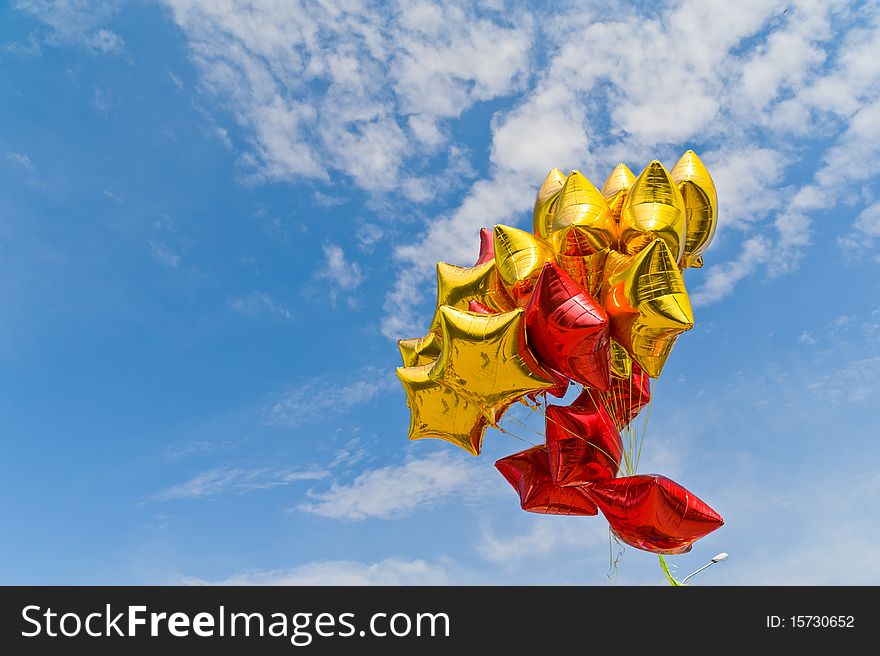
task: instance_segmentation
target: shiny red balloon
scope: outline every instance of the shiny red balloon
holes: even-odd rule
[[[569,378],[602,391],[608,391],[610,384],[610,348],[608,318],[603,308],[554,263],[547,263],[540,274],[526,308],[526,334],[529,347],[545,367],[549,367]]]
[[[724,522],[720,515],[689,491],[668,478],[658,475],[635,475],[592,484],[585,487],[608,521],[612,531],[620,540],[638,549],[660,554],[680,554],[689,551],[695,541],[722,526]]]
[[[478,266],[495,258],[494,247],[494,232],[486,228],[480,228],[480,248],[478,258],[474,266]]]
[[[551,480],[547,448],[543,446],[537,446],[496,461],[495,466],[519,494],[522,510],[538,513],[562,515],[596,515],[598,511],[595,503],[583,488],[571,487],[557,487]]]
[[[568,487],[612,479],[617,475],[623,450],[623,443],[613,420],[603,408],[593,410],[581,408],[556,406],[551,405],[546,407],[546,439],[551,477],[556,485]]]
[[[610,388],[607,392],[586,389],[572,402],[571,406],[593,410],[599,405],[604,407],[614,419],[618,429],[622,429],[628,425],[650,401],[651,396],[649,376],[633,360],[631,377],[627,379],[612,377]]]
[[[476,300],[470,300],[468,310],[471,312],[487,315],[496,313],[494,310]]]

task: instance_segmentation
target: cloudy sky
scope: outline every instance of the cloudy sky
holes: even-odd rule
[[[424,334],[432,309],[436,260],[465,264],[475,259],[479,227],[502,223],[527,228],[534,194],[549,167],[578,168],[599,185],[619,160],[637,171],[655,157],[670,166],[689,147],[700,153],[717,182],[721,210],[718,232],[703,269],[686,272],[698,326],[680,340],[657,385],[640,470],[665,474],[691,489],[726,517],[726,525],[672,561],[682,575],[722,550],[732,556],[696,580],[714,584],[880,583],[880,431],[877,427],[880,355],[880,175],[880,7],[877,2],[692,0],[647,3],[567,2],[544,10],[526,2],[276,2],[269,0],[16,0],[0,5],[0,413],[0,580],[6,583],[501,583],[662,584],[656,557],[627,548],[613,572],[607,527],[601,518],[556,518],[525,514],[492,462],[523,447],[509,435],[490,430],[480,459],[437,441],[406,442],[408,413],[393,371],[399,360],[395,340]]]

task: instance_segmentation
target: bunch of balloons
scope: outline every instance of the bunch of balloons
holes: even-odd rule
[[[713,180],[695,152],[687,151],[670,171],[654,160],[637,177],[622,163],[617,166],[600,191],[576,169],[567,176],[553,168],[541,185],[533,210],[533,233],[502,225],[481,229],[479,258],[471,268],[438,263],[437,308],[425,337],[398,342],[404,366],[397,369],[411,414],[409,439],[440,438],[479,456],[486,427],[497,425],[511,404],[520,401],[540,411],[539,394],[544,397],[545,443],[501,459],[495,465],[517,492],[524,511],[565,515],[596,515],[601,510],[617,540],[660,555],[689,552],[693,542],[724,524],[718,514],[684,487],[660,475],[636,475],[637,455],[620,437],[650,400],[650,378],[658,378],[679,335],[693,327],[693,314],[681,271],[702,265],[702,254],[714,235],[717,218],[717,198]],[[547,394],[562,399],[572,383],[583,391],[569,406],[546,405]]]

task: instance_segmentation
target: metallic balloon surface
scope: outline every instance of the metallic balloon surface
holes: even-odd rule
[[[591,496],[581,487],[561,487],[554,485],[550,475],[547,447],[537,446],[499,460],[495,463],[496,467],[519,495],[522,509],[534,513],[562,515],[597,515],[597,507]]]
[[[439,336],[435,333],[429,332],[426,336],[419,338],[399,340],[398,345],[402,358],[405,367],[409,367],[422,365],[434,362],[439,356],[441,348],[441,342]]]
[[[680,261],[684,251],[686,232],[686,221],[684,201],[681,194],[669,173],[658,160],[654,160],[642,172],[632,185],[622,208],[619,225],[619,243],[621,252],[631,255],[637,253],[658,238],[665,241],[676,264]]]
[[[535,282],[545,263],[555,261],[554,253],[549,243],[522,230],[506,226],[496,225],[494,231],[494,239],[495,261],[502,280],[507,290],[519,306],[525,306]]]
[[[656,239],[634,256],[627,256],[614,252],[610,253],[605,267],[602,291],[602,301],[611,323],[611,335],[652,378],[659,376],[676,340],[681,333],[692,328],[694,322],[693,313],[682,275],[666,243],[660,239]]]
[[[651,396],[650,385],[650,379],[635,362],[631,362],[631,376],[625,379],[616,377],[612,377],[610,390],[605,393],[587,388],[570,404],[574,408],[582,408],[594,411],[598,408],[604,408],[611,416],[620,431],[629,424],[650,401]]]
[[[629,190],[637,178],[628,167],[623,163],[619,163],[606,180],[601,191],[608,205],[616,226],[619,226],[622,209],[628,195]]]
[[[556,382],[553,376],[540,366],[526,345],[524,314],[522,309],[488,315],[459,310],[444,305],[440,308],[442,343],[441,355],[428,375],[432,380],[452,389],[475,405],[493,426],[509,405],[528,393],[552,387]]]
[[[702,267],[701,255],[714,237],[718,214],[717,192],[713,181],[707,169],[694,151],[688,150],[679,160],[670,173],[680,192],[684,202],[686,218],[686,237],[682,262],[683,267]]]
[[[658,475],[636,475],[593,484],[585,488],[603,513],[615,535],[622,541],[638,549],[661,554],[680,554],[690,550],[694,542],[723,525],[721,516],[691,492],[668,478]]]
[[[536,236],[546,239],[550,231],[550,223],[552,219],[552,213],[557,199],[565,181],[565,177],[559,169],[553,168],[549,172],[537,194],[533,210],[533,231]]]
[[[431,438],[442,439],[462,448],[473,455],[479,455],[486,425],[486,419],[478,408],[450,389],[430,380],[427,373],[433,367],[433,363],[427,365],[397,368],[397,373],[406,393],[410,416],[409,440]]]
[[[632,372],[632,360],[626,350],[615,339],[610,339],[610,364],[612,376],[625,379],[629,378]]]
[[[608,317],[602,307],[555,264],[549,263],[543,267],[525,311],[527,343],[542,364],[571,379],[604,391],[609,388],[610,382]]]
[[[608,249],[616,240],[616,224],[603,195],[589,180],[578,171],[572,171],[566,180],[553,209],[547,240],[551,242],[555,251],[562,255],[590,255]]]
[[[594,409],[548,405],[546,409],[546,439],[551,477],[555,484],[561,486],[580,486],[585,484],[614,478],[617,474],[623,451],[622,441],[614,422],[602,405]]]
[[[466,310],[472,299],[495,311],[507,311],[515,308],[516,304],[505,290],[494,261],[490,260],[482,264],[471,267],[460,267],[441,262],[437,263],[437,308],[428,330],[439,333],[440,323],[440,307],[444,305]]]
[[[478,266],[487,262],[494,260],[494,235],[493,231],[486,228],[481,228],[479,234],[480,242],[480,246],[478,258],[474,266]]]

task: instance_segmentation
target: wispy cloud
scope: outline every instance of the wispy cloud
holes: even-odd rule
[[[247,586],[251,585],[330,586],[368,585],[379,586],[408,585],[444,585],[452,582],[445,564],[433,564],[419,559],[389,558],[375,563],[366,563],[346,560],[310,562],[293,568],[262,571],[248,571],[235,574],[225,579],[210,582],[198,578],[185,576],[179,577],[177,583],[185,585],[226,585]]]
[[[404,516],[419,508],[430,508],[455,497],[460,503],[479,498],[495,486],[486,483],[492,473],[465,456],[453,456],[444,451],[421,458],[410,458],[401,465],[392,465],[364,472],[348,484],[333,483],[328,490],[321,492],[310,491],[308,495],[312,501],[300,504],[298,510],[333,519],[360,520],[371,518],[392,518]]]
[[[6,156],[7,161],[15,167],[28,171],[34,171],[34,166],[29,156],[25,154],[14,152],[9,152]]]
[[[237,312],[249,315],[257,315],[262,313],[266,313],[279,316],[285,319],[292,319],[294,315],[287,307],[277,302],[270,294],[263,292],[254,292],[245,296],[234,299],[229,304],[230,309]]]
[[[168,501],[184,499],[210,499],[227,493],[240,494],[292,484],[301,481],[311,481],[323,479],[330,475],[326,471],[318,469],[306,470],[286,468],[251,468],[232,467],[228,468],[216,468],[200,473],[185,481],[160,491],[151,497],[154,501]]]
[[[477,552],[487,561],[498,564],[510,564],[554,554],[558,556],[565,552],[580,549],[593,549],[609,540],[607,524],[598,518],[592,521],[583,518],[531,515],[528,519],[529,528],[523,533],[498,535],[493,528],[484,522],[481,528],[480,540],[476,546]]]
[[[335,303],[340,293],[352,292],[359,287],[363,279],[363,275],[357,262],[348,259],[340,246],[333,244],[325,244],[323,247],[324,263],[314,277],[319,281],[326,281],[330,286],[326,291],[331,303]]]
[[[156,261],[163,265],[171,268],[175,268],[179,266],[181,260],[181,256],[173,251],[168,245],[160,241],[150,240],[149,243],[151,254]]]
[[[76,46],[97,54],[118,54],[124,50],[124,39],[118,34],[105,27],[122,3],[122,0],[15,0],[14,5],[16,9],[34,16],[47,28],[46,34],[41,37],[48,45],[63,46]]]

